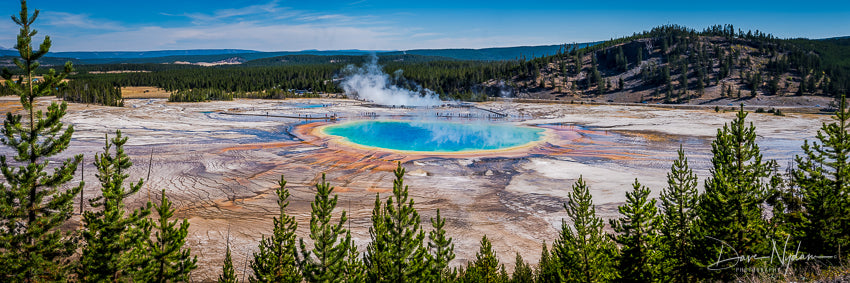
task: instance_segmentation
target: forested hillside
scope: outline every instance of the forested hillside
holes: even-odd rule
[[[732,25],[710,27],[702,31],[673,25],[660,27],[632,36],[613,40],[582,49],[574,49],[555,55],[531,60],[521,74],[513,79],[514,85],[522,92],[542,92],[544,98],[571,99],[602,96],[617,101],[683,103],[725,98],[739,99],[761,96],[821,95],[834,97],[845,93],[850,85],[850,50],[843,39],[816,40],[800,39],[779,39],[763,32],[735,30]]]

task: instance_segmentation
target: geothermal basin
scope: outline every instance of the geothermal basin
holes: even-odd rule
[[[188,219],[190,225],[187,244],[198,258],[198,269],[192,272],[193,281],[214,281],[220,271],[229,235],[237,276],[242,277],[247,259],[256,251],[261,236],[272,234],[272,222],[278,211],[274,189],[283,174],[291,194],[288,212],[299,222],[297,234],[309,242],[310,202],[314,200],[315,186],[324,173],[340,198],[334,217],[342,210],[346,210],[353,239],[363,253],[369,240],[370,217],[376,194],[383,200],[392,193],[393,170],[400,161],[407,172],[404,179],[426,231],[438,208],[446,221],[447,236],[453,237],[457,258],[451,263],[456,267],[475,257],[481,237],[487,234],[500,261],[511,269],[517,252],[534,265],[539,259],[542,243],[552,244],[566,215],[563,205],[572,184],[582,175],[589,186],[598,215],[606,219],[618,218],[617,206],[622,204],[635,178],[651,189],[655,198],[666,185],[666,176],[681,144],[702,185],[710,167],[710,144],[719,128],[734,119],[734,111],[666,109],[649,106],[551,104],[498,101],[475,103],[470,107],[450,107],[422,109],[378,107],[358,101],[343,99],[240,100],[197,103],[169,103],[162,99],[127,99],[123,108],[70,103],[64,122],[76,127],[70,147],[54,160],[84,154],[85,175],[76,173],[72,185],[85,178],[84,194],[87,199],[100,194],[93,157],[103,151],[105,133],[113,137],[117,129],[130,139],[125,147],[134,165],[128,170],[129,180],[146,179],[141,192],[129,198],[128,208],[136,208],[165,191],[177,210],[175,216]],[[783,168],[797,154],[804,139],[812,140],[822,122],[832,122],[829,115],[801,114],[783,110],[786,116],[752,113],[746,118],[756,126],[757,141],[766,159],[776,159]],[[467,147],[478,139],[504,130],[502,145]],[[20,111],[17,97],[0,97],[0,112]],[[38,108],[44,109],[52,98],[38,98]],[[405,127],[410,131],[396,141],[388,142]],[[0,147],[0,154],[8,156],[15,154],[8,147]],[[365,136],[363,127],[381,128]],[[413,148],[411,139],[421,139],[426,142]]]
[[[490,123],[486,122],[468,123],[437,121],[366,120],[361,120],[326,126],[320,129],[321,133],[332,136],[339,137],[339,141],[370,148],[423,153],[465,153],[477,151],[505,150],[529,145],[542,139],[544,129],[525,126],[517,126],[505,123]]]

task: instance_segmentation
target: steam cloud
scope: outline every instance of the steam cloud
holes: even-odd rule
[[[366,100],[377,104],[391,106],[417,106],[432,107],[444,104],[439,98],[437,94],[414,83],[406,80],[401,76],[401,70],[395,72],[395,76],[391,78],[388,74],[384,73],[381,66],[377,64],[377,57],[372,54],[370,62],[360,67],[349,65],[343,69],[343,78],[341,82],[342,87],[348,97],[354,99]],[[414,90],[401,87],[397,85],[400,81],[416,89]]]

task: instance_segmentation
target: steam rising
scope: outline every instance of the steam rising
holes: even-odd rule
[[[370,101],[377,104],[391,106],[417,106],[432,107],[444,104],[436,93],[428,89],[423,88],[417,84],[406,80],[401,75],[401,70],[395,72],[394,77],[391,78],[388,74],[384,73],[381,66],[377,64],[378,58],[372,54],[370,62],[360,67],[349,65],[343,69],[343,78],[341,82],[342,87],[349,98]],[[412,90],[398,86],[399,82],[408,85],[416,90]]]

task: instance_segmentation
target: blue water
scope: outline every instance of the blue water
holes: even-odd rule
[[[506,124],[440,122],[392,121],[369,120],[367,121],[357,121],[328,126],[323,130],[327,134],[342,137],[353,143],[366,146],[407,151],[442,152],[458,152],[478,150],[492,150],[520,146],[541,139],[544,130],[539,128],[523,127]]]
[[[292,105],[297,108],[309,109],[310,108],[319,108],[324,107],[329,105],[323,104],[314,104],[300,103],[296,103]]]

